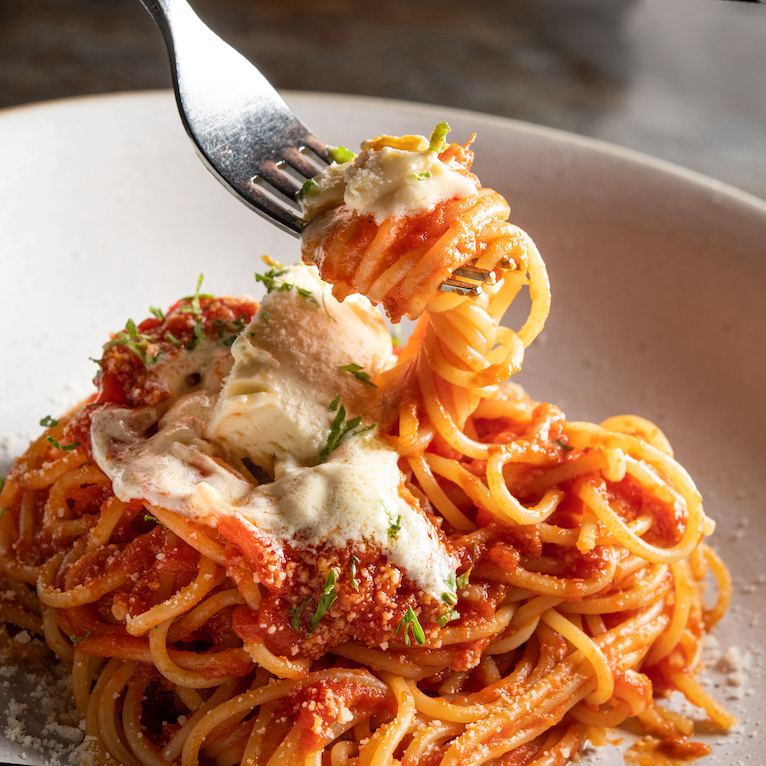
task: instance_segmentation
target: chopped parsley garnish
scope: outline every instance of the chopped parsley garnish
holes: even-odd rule
[[[68,445],[63,445],[53,438],[54,437],[47,437],[47,441],[58,450],[71,451],[75,449],[80,446],[80,442],[74,442]]]
[[[448,624],[451,620],[459,619],[460,615],[457,611],[453,609],[449,609],[438,616],[436,621],[439,627],[443,627]]]
[[[196,318],[200,316],[202,312],[200,301],[201,298],[214,298],[213,294],[201,294],[200,289],[205,275],[200,272],[195,292],[193,296],[188,296],[182,299],[190,301],[190,306],[179,309],[182,311],[191,311],[194,317]]]
[[[561,448],[568,452],[568,451],[572,451],[574,448],[573,446],[566,444],[559,439],[558,438],[554,440]]]
[[[311,601],[311,597],[307,597],[300,602],[297,606],[288,610],[291,617],[291,624],[296,633],[299,629],[301,612],[304,606]]]
[[[404,627],[404,633],[405,643],[408,647],[410,643],[409,629],[412,628],[412,634],[414,638],[421,646],[425,644],[425,634],[412,607],[409,607],[396,629],[395,635]]]
[[[6,478],[4,477],[0,477],[0,493],[3,490],[6,482]]]
[[[314,179],[311,178],[304,182],[301,188],[296,195],[297,200],[301,200],[309,193],[314,189],[319,189],[318,185]]]
[[[166,317],[162,310],[154,306],[150,306],[149,309],[150,313],[163,323]]]
[[[205,336],[202,318],[197,318],[193,327],[193,331],[192,338],[185,348],[189,351],[193,351],[197,346],[200,340],[204,339]]]
[[[356,592],[359,592],[359,584],[356,578],[356,566],[359,561],[355,555],[352,555],[350,558],[349,565],[351,577],[351,582],[352,586]]]
[[[418,180],[424,180],[431,177],[430,171],[426,170],[422,171],[413,173],[413,177]]]
[[[40,426],[46,427],[48,428],[57,426],[59,421],[55,419],[50,416],[46,416],[39,421]]]
[[[221,343],[226,347],[231,347],[235,341],[239,336],[236,334],[234,334],[222,340]]]
[[[384,501],[380,500],[389,519],[388,538],[396,539],[401,529],[401,514],[397,516],[395,520],[393,520],[393,515],[386,505]]]
[[[450,574],[445,582],[448,590],[442,594],[441,599],[444,603],[451,607],[456,605],[458,600],[456,590],[457,590],[455,573],[450,573]]]
[[[272,268],[264,274],[255,273],[256,282],[260,282],[264,284],[268,293],[271,293],[272,291],[281,289],[282,282],[276,280],[280,277],[287,273],[288,269],[284,268],[277,270],[276,268]]]
[[[126,323],[125,329],[120,331],[115,338],[105,345],[103,350],[104,354],[111,348],[119,345],[124,346],[137,355],[146,366],[157,362],[161,355],[161,348],[153,357],[148,354],[148,348],[150,344],[156,345],[152,338],[138,331],[134,321],[130,318]]]
[[[319,303],[311,291],[286,283],[282,283],[285,285],[281,289],[286,290],[284,289],[290,290],[288,289],[294,288],[297,292],[299,296],[307,300],[319,308]]]
[[[255,273],[256,282],[260,282],[264,284],[268,293],[276,291],[289,291],[294,288],[299,296],[309,301],[318,308],[320,307],[319,301],[314,296],[312,292],[280,279],[284,274],[288,273],[288,269],[284,268],[280,269],[272,268],[264,274]]]
[[[475,541],[472,550],[471,562],[467,570],[459,576],[454,573],[450,573],[445,583],[447,590],[442,593],[441,600],[450,608],[437,618],[437,623],[440,627],[444,627],[448,622],[454,619],[458,619],[460,615],[453,607],[457,605],[458,598],[457,593],[468,585],[471,573],[475,562],[476,550]]]
[[[168,331],[165,335],[164,339],[174,345],[179,347],[183,345],[181,340],[176,337],[172,333]]]
[[[338,164],[340,164],[351,161],[356,158],[356,154],[342,145],[337,147],[328,147],[328,153],[332,161]]]
[[[437,124],[430,137],[429,150],[439,153],[445,149],[447,145],[446,138],[451,129],[447,122],[442,122]]]
[[[350,373],[360,381],[377,388],[371,379],[369,374],[365,372],[363,367],[353,363],[341,367],[340,365],[339,369]]]
[[[144,514],[144,521],[152,521],[159,525],[166,530],[169,528],[167,526],[154,516],[150,514]]]
[[[346,417],[347,413],[344,404],[339,404],[340,398],[338,394],[329,407],[329,411],[338,411],[331,425],[325,446],[320,453],[318,459],[319,464],[324,463],[328,458],[331,452],[335,450],[339,444],[343,436],[350,431],[360,425],[362,419],[361,415],[346,422]],[[361,429],[353,435],[357,435],[365,432],[377,427],[377,423]]]
[[[327,315],[332,321],[337,323],[337,321],[330,313],[326,305],[324,292],[322,295],[322,305]]]
[[[91,635],[91,631],[89,629],[84,635],[79,637],[75,635],[69,636],[71,642],[76,645],[83,641]]]
[[[156,363],[161,360],[164,356],[164,350],[161,348],[159,348],[156,355],[152,357],[147,355],[147,359],[146,363],[148,365],[152,365]]]
[[[261,312],[260,316],[260,320],[267,325],[269,324],[269,313],[267,312]]]
[[[219,327],[218,337],[223,339],[227,331],[235,333],[233,337],[227,337],[224,341],[224,345],[230,346],[239,333],[244,329],[245,324],[247,321],[247,315],[243,313],[237,319],[229,321],[225,321],[218,319],[213,319],[213,324]]]
[[[316,626],[332,605],[338,596],[334,589],[335,584],[337,580],[337,573],[335,569],[331,569],[327,576],[322,595],[320,596],[317,608],[311,620],[310,627],[308,633],[311,634]]]

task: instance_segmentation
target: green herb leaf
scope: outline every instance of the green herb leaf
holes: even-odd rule
[[[239,336],[236,334],[234,334],[222,340],[221,343],[226,347],[231,347],[236,340]]]
[[[59,421],[47,415],[39,421],[40,426],[48,427],[48,428],[57,426]]]
[[[264,284],[268,293],[276,291],[288,291],[294,288],[299,296],[309,301],[319,309],[320,303],[314,296],[312,292],[306,289],[298,287],[292,284],[279,279],[283,275],[288,273],[288,269],[284,268],[279,270],[273,268],[264,274],[255,273],[256,282],[260,282]]]
[[[378,387],[372,381],[369,374],[364,371],[364,368],[354,363],[342,366],[338,369],[351,373],[354,377],[363,382],[374,387]]]
[[[71,642],[76,645],[83,641],[91,635],[91,631],[89,629],[84,635],[80,637],[73,635],[69,636]]]
[[[425,634],[412,607],[408,607],[407,611],[400,622],[395,632],[396,635],[404,627],[404,633],[405,643],[408,647],[410,643],[409,629],[412,628],[412,634],[414,638],[421,646],[425,644]]]
[[[300,602],[297,606],[288,610],[291,617],[291,623],[293,630],[297,632],[299,628],[301,612],[304,606],[311,601],[311,597],[307,597]]]
[[[337,323],[337,321],[330,313],[326,305],[324,292],[322,295],[322,305],[327,315],[332,321]]]
[[[6,478],[4,477],[0,477],[0,492],[2,492],[4,488],[6,482]]]
[[[418,180],[424,180],[431,177],[430,171],[426,170],[425,171],[417,172],[413,173],[413,177],[417,179]]]
[[[453,571],[448,577],[445,582],[448,590],[442,593],[441,600],[450,607],[456,606],[458,599],[457,594],[456,577]]]
[[[574,447],[564,443],[559,439],[555,439],[555,441],[562,449],[568,452],[573,450],[575,448]]]
[[[256,282],[260,282],[264,284],[268,293],[278,289],[282,283],[278,281],[278,278],[287,273],[288,270],[284,268],[280,270],[273,268],[263,274],[255,273]]]
[[[200,298],[213,298],[214,296],[210,294],[201,294],[200,289],[204,278],[204,274],[200,272],[194,295],[183,299],[191,301],[191,310],[195,319],[201,315],[202,311],[200,303]]]
[[[336,449],[344,435],[355,428],[360,425],[362,419],[361,415],[349,421],[345,421],[347,413],[344,404],[339,405],[340,395],[338,395],[330,405],[329,410],[334,412],[337,407],[337,413],[331,425],[326,444],[318,456],[318,464],[324,463],[328,458],[332,451]],[[362,429],[356,433],[361,433],[377,426],[377,423]]]
[[[351,578],[351,582],[352,586],[356,592],[359,592],[359,584],[356,578],[356,566],[359,561],[355,555],[352,555],[349,563]]]
[[[452,620],[459,619],[460,616],[458,612],[452,609],[450,609],[438,616],[437,620],[437,624],[441,627],[443,627]]]
[[[185,348],[189,351],[193,351],[197,346],[200,340],[205,338],[203,323],[202,318],[197,318],[193,328],[193,334],[191,340]]]
[[[429,151],[442,152],[447,145],[446,138],[451,129],[447,122],[442,122],[437,124],[430,137]]]
[[[78,442],[74,442],[68,445],[63,445],[53,438],[54,437],[47,437],[47,441],[58,450],[71,451],[82,445]]]
[[[178,347],[183,345],[181,340],[180,340],[170,332],[168,331],[163,338],[167,341]]]
[[[156,363],[161,360],[164,356],[164,350],[159,346],[157,352],[153,357],[147,354],[145,364],[147,367]]]
[[[356,158],[356,154],[342,145],[337,147],[328,147],[328,153],[332,161],[338,164],[340,164],[351,161]]]
[[[303,184],[301,188],[297,193],[296,197],[299,201],[301,200],[314,189],[319,189],[318,185],[314,179],[310,178]]]
[[[269,316],[268,312],[261,312],[260,316],[260,320],[267,325],[269,324]],[[252,332],[251,335],[252,337]]]
[[[393,515],[386,505],[384,501],[380,500],[389,519],[388,538],[396,539],[401,529],[401,515],[397,516],[396,520],[393,520]]]
[[[324,586],[322,595],[320,597],[316,611],[312,617],[308,633],[311,634],[319,622],[337,598],[338,596],[334,589],[335,584],[337,580],[337,573],[335,569],[331,569],[328,575]]]
[[[470,576],[474,566],[476,554],[476,545],[474,541],[472,551],[471,562],[468,568],[465,572],[458,576],[454,572],[449,575],[445,581],[446,589],[442,594],[441,599],[450,608],[456,606],[458,599],[457,593],[468,585]],[[457,617],[452,616],[444,619],[448,621]],[[445,615],[455,610],[450,609]]]
[[[159,525],[166,530],[169,528],[167,526],[154,516],[150,514],[144,514],[144,521],[152,521]]]
[[[149,309],[150,313],[156,317],[156,318],[162,322],[164,322],[166,317],[162,310],[156,307],[150,306]]]
[[[163,355],[160,348],[153,357],[147,353],[150,344],[156,345],[152,338],[138,331],[134,321],[130,318],[126,323],[126,327],[118,333],[115,338],[106,344],[103,348],[104,355],[112,347],[120,345],[125,347],[137,355],[146,366],[156,363]],[[98,363],[103,367],[103,354],[101,359]]]

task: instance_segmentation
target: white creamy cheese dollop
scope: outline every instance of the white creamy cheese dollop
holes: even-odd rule
[[[375,398],[375,388],[341,367],[356,364],[372,377],[391,363],[393,343],[379,312],[362,296],[351,296],[340,304],[332,295],[331,288],[320,279],[316,267],[300,265],[285,270],[276,280],[281,285],[293,285],[289,290],[276,289],[265,296],[257,313],[232,346],[233,366],[207,424],[206,435],[241,458],[248,458],[272,475],[279,473],[288,465],[308,465],[314,462],[325,444],[335,413],[328,408],[338,395],[351,417],[365,413]]]
[[[436,151],[429,150],[429,140],[422,136],[411,136],[411,148],[404,149],[387,146],[380,148],[369,148],[369,142],[363,143],[363,150],[354,161],[331,165],[315,178],[316,187],[312,187],[303,199],[304,217],[309,221],[319,213],[344,203],[362,215],[371,215],[379,226],[387,218],[412,216],[432,210],[439,204],[450,199],[470,197],[477,194],[477,184],[470,178],[451,169],[440,160]]]
[[[201,391],[179,397],[161,418],[161,406],[132,409],[117,407],[107,408],[97,411],[92,418],[91,441],[94,460],[111,480],[114,494],[125,503],[136,500],[169,510],[200,523],[216,526],[217,517],[205,499],[210,491],[230,504],[236,504],[247,496],[253,486],[223,461],[221,448],[203,437],[204,423],[216,399]]]
[[[299,548],[323,544],[342,549],[349,543],[383,551],[388,560],[404,571],[421,589],[437,598],[444,592],[447,579],[458,565],[457,559],[447,553],[435,529],[423,511],[412,506],[399,494],[403,478],[397,464],[399,455],[371,432],[347,437],[324,464],[288,471],[277,480],[255,488],[238,505],[230,504],[222,497],[211,497],[210,502],[215,506],[239,515],[277,542],[290,543]]]
[[[93,413],[91,439],[94,460],[112,481],[115,495],[124,502],[138,500],[214,527],[223,516],[236,515],[268,537],[277,550],[287,543],[297,548],[364,546],[380,551],[424,591],[438,599],[458,563],[441,542],[425,511],[408,503],[400,491],[404,478],[398,467],[399,454],[372,431],[348,433],[324,463],[316,464],[338,409],[330,412],[329,405],[338,395],[351,416],[365,414],[376,397],[375,388],[339,367],[357,363],[372,376],[390,364],[392,342],[380,316],[364,297],[354,296],[338,304],[313,267],[299,266],[288,269],[277,279],[294,287],[271,291],[230,350],[207,339],[191,354],[182,354],[158,367],[174,397],[156,406],[131,409],[111,405]],[[277,478],[257,486],[242,461],[248,458]],[[189,374],[197,385],[187,392]]]

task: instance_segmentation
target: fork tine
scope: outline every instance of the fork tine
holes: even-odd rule
[[[303,140],[304,145],[310,149],[321,159],[328,164],[332,161],[331,160],[327,146],[319,139],[311,133],[307,133]]]
[[[269,217],[273,222],[285,231],[295,236],[300,236],[301,230],[304,222],[296,213],[281,205],[272,199],[254,184],[249,196],[251,204],[255,205],[258,212]]]
[[[477,296],[482,294],[483,290],[481,284],[471,283],[459,279],[447,278],[439,287],[440,291],[448,293],[453,293],[466,296]]]
[[[253,181],[257,178],[267,182],[271,186],[286,197],[290,201],[294,200],[296,193],[301,186],[281,170],[278,164],[271,161],[268,161],[263,163]]]
[[[284,152],[284,160],[299,173],[306,178],[311,178],[321,171],[303,155],[297,147],[291,147]]]
[[[494,272],[480,269],[470,264],[466,264],[453,270],[453,277],[464,280],[473,281],[477,281],[482,283],[491,285],[496,283],[496,276]]]

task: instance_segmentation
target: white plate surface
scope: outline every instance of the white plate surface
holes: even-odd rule
[[[724,738],[713,735],[714,755],[704,763],[715,766],[745,762],[761,750],[758,725],[766,708],[760,616],[765,602],[761,573],[765,573],[766,403],[766,203],[680,168],[602,143],[517,122],[454,110],[372,99],[292,93],[286,97],[299,116],[326,142],[356,148],[362,139],[378,134],[429,133],[437,121],[449,120],[456,141],[477,133],[475,172],[511,201],[513,221],[533,235],[548,265],[555,300],[545,334],[530,348],[519,380],[535,398],[559,404],[571,420],[599,420],[625,411],[645,416],[661,425],[705,496],[707,512],[719,521],[715,542],[734,572],[735,605],[717,634],[722,644],[753,653],[745,686],[730,686],[719,676],[716,696],[741,717],[741,730]],[[129,318],[143,319],[149,305],[164,306],[192,291],[201,271],[209,292],[257,294],[252,276],[264,252],[290,263],[298,259],[297,243],[236,202],[202,167],[182,129],[171,94],[164,92],[77,99],[0,112],[0,255],[4,288],[0,308],[3,335],[0,368],[0,475],[37,431],[40,417],[61,412],[88,392],[102,343]],[[623,763],[619,754],[601,750],[595,758],[602,764]]]

